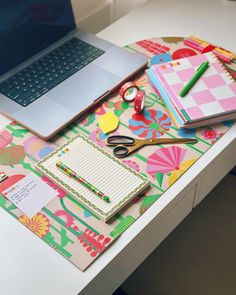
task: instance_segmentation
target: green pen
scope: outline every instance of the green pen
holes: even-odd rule
[[[56,165],[60,170],[61,170],[68,176],[73,178],[91,191],[106,202],[109,203],[110,201],[109,197],[107,196],[98,189],[96,188],[90,183],[80,176],[74,171],[64,164],[62,162],[58,161],[57,160]]]
[[[180,92],[179,95],[179,96],[184,97],[194,85],[198,80],[204,73],[209,66],[209,62],[207,61],[205,62],[203,62],[196,71],[192,78],[190,79]]]

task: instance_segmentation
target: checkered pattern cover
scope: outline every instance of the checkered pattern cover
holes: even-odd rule
[[[232,77],[226,70],[224,66],[218,60],[213,53],[209,52],[204,54],[188,57],[170,62],[165,63],[152,66],[152,68],[158,77],[163,86],[167,91],[172,102],[188,122],[198,121],[204,119],[218,116],[229,113],[236,113],[236,84]],[[204,74],[191,89],[187,95],[183,97],[179,97],[179,93],[184,86],[191,78],[197,69],[203,62],[209,60],[210,66]]]

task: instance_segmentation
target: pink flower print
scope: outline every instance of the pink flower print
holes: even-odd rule
[[[100,106],[96,109],[95,109],[94,113],[97,115],[103,115],[105,112],[105,110],[102,104],[101,106]]]
[[[131,168],[138,172],[140,171],[139,166],[136,162],[129,160],[125,160],[122,162]]]
[[[182,174],[186,172],[186,171],[195,161],[195,159],[190,159],[183,161],[184,158],[187,152],[187,150],[179,147],[177,146],[169,146],[171,147],[157,149],[152,155],[148,157],[147,166],[147,171],[155,180],[155,176],[157,172],[165,174],[169,173],[168,174],[169,176],[168,181],[168,185],[171,186]]]
[[[114,102],[113,102],[109,100],[105,101],[104,104],[105,108],[113,108],[114,106]]]
[[[58,193],[57,197],[62,198],[64,198],[66,196],[66,192],[53,182],[45,176],[42,176],[42,180],[45,182],[54,189],[55,189]]]
[[[211,140],[215,140],[217,138],[218,134],[216,130],[214,129],[205,129],[202,133],[202,134],[204,138],[204,139]]]
[[[64,220],[66,227],[68,228],[72,227],[73,223],[74,223],[74,219],[69,213],[64,210],[59,210],[55,211],[54,215],[58,217],[59,217]]]
[[[115,101],[114,106],[115,110],[123,110],[123,108],[124,106],[128,106],[128,104],[122,100],[121,102],[121,100],[116,102]],[[128,107],[124,107],[126,108]]]
[[[10,133],[6,130],[1,130],[0,133],[0,149],[4,148],[5,147],[12,142],[13,138],[12,134]]]
[[[159,110],[158,111],[151,109],[149,110],[145,110],[140,114],[135,114],[131,117],[133,118],[129,120],[129,127],[135,135],[136,135],[143,138],[157,138],[163,135],[166,131],[170,130],[171,124],[171,119],[164,113]]]
[[[126,110],[129,106],[129,104],[123,100],[123,99],[119,97],[119,100],[115,102],[110,101],[106,101],[104,104],[106,108],[111,108],[115,110],[115,112],[118,111],[122,111]]]
[[[86,116],[86,119],[82,120],[81,123],[83,125],[87,125],[88,123],[88,118]]]
[[[107,101],[104,103],[105,107],[109,109],[112,108],[116,116],[120,117],[125,111],[126,110],[129,108],[129,103],[125,101],[120,97],[119,96],[119,100],[115,102],[111,101]]]
[[[179,147],[177,146],[169,146],[171,147],[157,149],[153,154],[148,157],[147,166],[147,171],[154,179],[157,172],[161,172],[165,174],[172,172],[174,170],[180,170],[179,166],[181,163],[187,152],[187,150]]]

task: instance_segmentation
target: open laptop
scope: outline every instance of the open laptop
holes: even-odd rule
[[[15,120],[44,139],[48,139],[54,135],[66,125],[100,101],[127,79],[145,67],[147,61],[142,56],[128,51],[80,30],[76,26],[70,0],[1,0],[0,9],[0,111],[5,115]]]

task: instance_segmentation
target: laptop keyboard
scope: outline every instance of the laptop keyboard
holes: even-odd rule
[[[25,108],[27,106],[36,100],[41,96],[75,73],[103,54],[104,51],[76,38],[73,38],[57,48],[11,77],[1,83],[0,84],[0,92]]]

